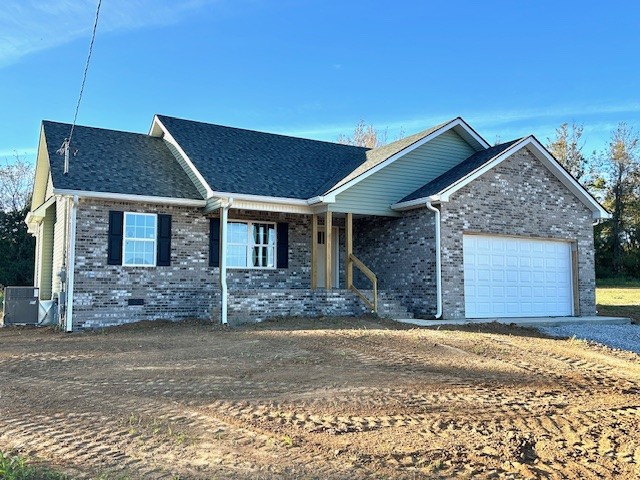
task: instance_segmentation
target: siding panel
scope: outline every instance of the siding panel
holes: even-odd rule
[[[41,266],[40,287],[40,299],[47,300],[51,299],[52,287],[53,247],[55,216],[55,208],[52,204],[46,211],[46,215],[43,221],[41,244]]]
[[[61,293],[62,287],[58,273],[62,270],[66,241],[66,234],[67,230],[66,226],[67,218],[66,200],[60,198],[55,202],[56,214],[56,219],[54,227],[53,244],[52,286],[52,294]]]
[[[436,138],[407,154],[390,165],[336,196],[336,203],[330,205],[329,210],[335,212],[351,212],[361,214],[395,216],[400,215],[389,208],[391,205],[445,172],[474,153],[474,149],[453,131],[449,130]]]

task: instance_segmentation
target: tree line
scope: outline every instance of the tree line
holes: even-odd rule
[[[30,163],[16,154],[14,160],[5,159],[4,163],[0,165],[0,288],[11,285],[22,286],[28,286],[33,285],[34,275],[35,248],[35,238],[27,232],[25,221],[26,216],[29,211],[34,177],[34,168]]]
[[[583,127],[579,125],[564,123],[556,130],[554,138],[548,140],[547,147],[557,160],[598,199],[612,215],[611,219],[598,223],[594,230],[594,238],[596,257],[596,276],[600,278],[619,277],[640,278],[640,135],[631,127],[622,121],[612,133],[606,147],[601,151],[595,151],[588,155],[584,154]]]

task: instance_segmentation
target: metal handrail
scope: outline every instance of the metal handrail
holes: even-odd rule
[[[348,261],[354,265],[371,281],[373,288],[373,301],[369,300],[365,295],[352,284],[348,287],[376,314],[378,310],[377,287],[377,276],[359,259],[353,254],[349,254]]]

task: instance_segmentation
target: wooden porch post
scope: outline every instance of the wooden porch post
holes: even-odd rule
[[[346,260],[346,269],[345,267],[346,275],[346,289],[351,289],[353,282],[353,266],[352,262],[350,258],[353,252],[353,245],[352,226],[353,222],[352,213],[346,213]]]
[[[317,214],[312,214],[312,223],[311,234],[312,238],[311,249],[311,288],[316,290],[317,286],[317,247],[318,225],[318,218]]]
[[[325,215],[325,261],[326,259],[325,268],[325,286],[327,290],[332,288],[332,243],[332,212],[327,211]]]

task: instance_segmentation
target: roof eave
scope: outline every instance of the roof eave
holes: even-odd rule
[[[416,208],[423,205],[428,201],[448,202],[454,193],[499,164],[504,160],[519,150],[525,147],[532,147],[532,153],[579,199],[592,211],[593,219],[608,219],[612,217],[587,190],[561,166],[535,137],[531,135],[516,142],[507,149],[489,160],[479,167],[434,195],[395,204],[391,208],[398,210]]]
[[[439,195],[433,195],[429,196],[423,197],[417,199],[401,202],[391,205],[390,209],[397,211],[402,211],[425,207],[427,203],[437,204],[441,202],[441,199]]]
[[[75,196],[82,198],[99,200],[126,201],[140,203],[149,203],[195,207],[203,207],[207,204],[205,199],[196,199],[172,197],[155,196],[106,192],[102,192],[54,188],[52,192],[56,195],[67,196]]]

